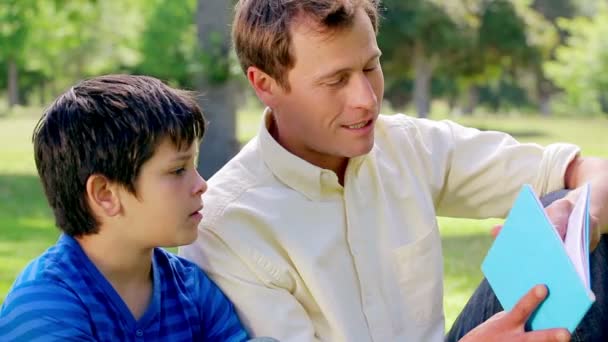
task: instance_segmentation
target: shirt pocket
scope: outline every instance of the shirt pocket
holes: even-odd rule
[[[413,323],[418,326],[436,323],[443,318],[443,282],[442,278],[443,268],[440,236],[436,230],[431,230],[429,233],[411,243],[398,247],[394,250],[400,299],[401,299],[401,310],[405,315],[403,323],[407,325]]]

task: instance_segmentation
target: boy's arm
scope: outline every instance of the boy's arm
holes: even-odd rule
[[[30,282],[21,285],[15,288],[8,294],[0,311],[0,341],[28,341],[38,339],[46,341],[95,341],[91,331],[87,329],[89,320],[86,311],[75,295],[63,287],[52,283]]]
[[[201,292],[197,297],[202,317],[201,327],[206,336],[205,340],[210,341],[221,341],[238,342],[248,340],[248,335],[238,317],[231,302],[211,280],[206,275],[203,271],[197,268],[197,272],[199,280],[196,289]]]

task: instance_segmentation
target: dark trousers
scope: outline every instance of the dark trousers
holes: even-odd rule
[[[607,262],[608,258],[608,236],[603,236],[597,248],[591,253],[590,263],[591,287],[597,299],[572,335],[572,341],[598,341],[608,342],[608,308],[607,304],[608,276]],[[486,279],[483,280],[470,299],[446,336],[446,341],[457,341],[468,332],[488,319],[496,313],[504,311]],[[543,198],[542,201],[545,206],[553,200],[563,196],[563,192]]]

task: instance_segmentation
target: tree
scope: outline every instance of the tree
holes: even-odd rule
[[[225,164],[239,150],[239,145],[236,135],[236,106],[234,96],[236,92],[236,84],[231,80],[230,69],[230,42],[229,23],[232,16],[229,2],[222,0],[198,0],[197,15],[197,28],[202,66],[202,71],[198,78],[198,86],[203,95],[200,102],[209,124],[201,148],[198,168],[202,175],[207,178],[211,176]]]
[[[143,1],[127,1],[67,0],[39,1],[34,0],[12,1],[0,2],[0,63],[7,66],[9,78],[9,94],[17,94],[8,97],[18,99],[20,103],[29,99],[30,92],[39,88],[40,100],[44,103],[47,86],[54,97],[58,91],[82,78],[103,73],[126,71],[138,61],[137,42],[142,22],[139,18]]]
[[[196,86],[194,82],[194,76],[198,68],[200,68],[200,63],[197,59],[196,25],[194,19],[197,4],[196,0],[180,1],[164,0],[148,1],[149,9],[151,13],[147,14],[146,25],[141,37],[141,60],[139,65],[135,68],[136,72],[154,76],[174,84],[180,87],[192,88]]]
[[[31,24],[31,20],[35,13],[35,4],[33,0],[5,0],[0,3],[0,46],[3,46],[0,50],[0,60],[3,60],[7,69],[8,102],[9,108],[20,103],[19,84],[19,69],[24,59],[23,48],[29,33]]]
[[[545,63],[545,71],[549,78],[564,91],[566,109],[589,114],[604,112],[608,114],[608,109],[606,105],[606,98],[608,90],[608,6],[602,4],[593,18],[577,17],[569,20],[565,19],[558,21],[560,27],[568,32],[568,37],[565,44],[557,48],[555,60]]]
[[[394,94],[393,85],[401,86],[405,82],[398,80],[413,72],[413,97],[419,117],[427,117],[430,110],[431,90],[431,84],[433,73],[440,61],[440,57],[447,54],[462,43],[462,31],[458,24],[445,10],[441,1],[413,0],[409,1],[395,0],[385,0],[384,4],[386,8],[379,38],[379,44],[383,51],[384,64],[386,72],[387,90],[388,95]]]
[[[531,5],[534,9],[540,13],[549,20],[553,21],[561,17],[570,17],[576,14],[577,6],[572,0],[534,0]],[[584,0],[588,2],[590,0]]]
[[[535,76],[536,85],[536,93],[540,107],[540,111],[543,115],[547,116],[551,114],[551,109],[550,102],[553,96],[557,91],[556,87],[546,76],[544,71],[543,64],[546,60],[552,60],[555,56],[555,50],[559,44],[565,42],[567,32],[558,28],[557,21],[560,18],[569,18],[577,15],[580,11],[580,6],[574,0],[534,0],[530,6],[535,11],[523,11],[525,19],[532,19],[527,21],[530,27],[529,34],[541,39],[533,39],[537,44],[541,53],[541,59],[534,63],[533,72]],[[525,15],[534,12],[539,16],[535,21],[534,15]],[[588,2],[591,0],[584,0]]]

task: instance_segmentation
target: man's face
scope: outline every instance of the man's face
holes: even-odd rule
[[[379,113],[384,89],[382,72],[379,60],[380,51],[377,45],[375,33],[370,20],[361,8],[356,15],[352,26],[337,31],[326,33],[319,33],[318,28],[309,20],[304,19],[292,26],[292,52],[295,59],[295,66],[287,73],[290,91],[281,90],[275,95],[272,108],[274,113],[277,131],[275,138],[291,152],[312,163],[326,168],[340,161],[368,153],[374,145],[374,125]]]

